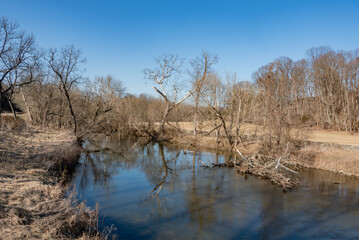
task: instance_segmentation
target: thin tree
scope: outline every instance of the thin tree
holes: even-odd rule
[[[203,50],[201,56],[194,59],[191,63],[192,69],[193,69],[191,73],[194,88],[198,88],[195,94],[194,95],[195,105],[195,109],[193,121],[193,127],[194,125],[193,133],[195,137],[197,133],[197,119],[199,103],[201,91],[205,80],[208,74],[212,72],[212,65],[216,63],[217,63],[218,59],[217,55],[213,55],[209,54],[206,50]]]
[[[82,73],[81,65],[85,63],[87,59],[82,58],[82,54],[81,50],[77,49],[73,46],[69,46],[64,48],[59,51],[56,49],[50,49],[45,57],[45,61],[46,60],[50,69],[54,74],[60,90],[65,96],[67,100],[70,113],[73,119],[74,129],[74,133],[77,134],[77,120],[76,115],[74,111],[73,106],[71,95],[71,90],[74,86],[78,84],[84,79]]]

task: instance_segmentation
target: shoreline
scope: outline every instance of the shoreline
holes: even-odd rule
[[[302,140],[303,145],[296,156],[292,156],[287,160],[288,165],[292,165],[298,167],[310,168],[314,169],[323,170],[352,177],[359,178],[359,147],[355,145],[350,145],[304,140]],[[197,136],[197,138],[192,135],[186,134],[179,134],[170,139],[169,143],[190,151],[196,150],[223,153],[229,153],[230,148],[225,138],[221,138],[217,149],[216,145],[216,141],[215,137],[204,136],[206,137]],[[257,142],[250,142],[245,149],[243,146],[239,150],[246,156],[255,154],[259,145]]]
[[[77,164],[80,152],[80,148],[76,145],[74,135],[68,131],[56,131],[29,126],[25,126],[22,130],[0,130],[0,203],[0,236],[6,239],[103,239],[97,230],[98,214],[98,209],[93,210],[86,206],[84,202],[78,202],[74,190],[68,194],[69,186],[66,182]]]

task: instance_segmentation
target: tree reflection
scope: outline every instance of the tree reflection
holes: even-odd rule
[[[93,139],[88,139],[85,145],[85,151],[82,157],[82,166],[79,167],[77,171],[77,177],[80,178],[79,185],[80,189],[84,188],[89,184],[95,184],[104,186],[107,190],[109,188],[110,180],[113,175],[119,174],[121,167],[129,168],[133,168],[137,166],[136,161],[139,157],[141,149],[145,148],[133,139],[128,139],[125,141],[121,141],[120,145],[117,138],[112,136],[107,136],[101,137],[91,138]],[[136,148],[132,148],[130,147],[136,144]],[[135,149],[140,149],[140,151],[133,150]]]
[[[169,146],[159,143],[151,143],[147,144],[136,139],[122,139],[106,137],[92,140],[88,142],[87,149],[93,151],[84,158],[85,165],[82,169],[81,180],[81,186],[89,184],[87,175],[93,175],[92,179],[95,184],[102,185],[109,190],[112,176],[120,174],[122,170],[136,168],[144,173],[148,182],[154,187],[148,193],[147,197],[144,197],[147,208],[152,208],[151,213],[155,213],[159,218],[165,218],[173,215],[176,210],[176,204],[182,204],[182,198],[190,221],[198,225],[199,232],[202,232],[206,226],[214,223],[219,218],[230,218],[233,210],[231,205],[222,200],[221,191],[224,195],[229,193],[229,188],[225,183],[225,172],[214,169],[203,169],[197,162],[202,158],[207,158],[213,156],[212,160],[217,162],[222,161],[217,154],[213,155],[205,154],[199,151],[198,155],[194,154],[181,154],[181,149]],[[173,195],[169,194],[173,191],[180,192],[182,188],[184,191],[180,199],[173,199]],[[217,210],[218,206],[218,202],[222,202],[220,206],[221,212]],[[228,213],[226,217],[223,213]],[[200,178],[196,179],[199,174]]]
[[[158,183],[152,191],[152,196],[158,198],[160,192],[161,192],[163,185],[165,182],[168,176],[168,172],[173,173],[173,169],[169,168],[167,165],[165,157],[163,144],[159,144],[159,149],[160,157],[162,164],[162,169],[163,175],[160,182]]]
[[[202,167],[198,160],[218,162],[230,161],[230,157],[219,154],[212,154],[198,151],[198,155],[189,153],[183,154],[177,148],[157,143],[147,143],[137,139],[126,138],[122,139],[111,137],[95,138],[87,143],[88,154],[82,156],[83,165],[79,169],[77,175],[77,181],[81,187],[88,187],[91,198],[94,184],[104,186],[96,189],[96,198],[102,201],[104,208],[118,226],[132,227],[134,232],[143,230],[156,234],[155,238],[168,238],[163,232],[172,233],[181,233],[182,229],[187,229],[189,235],[183,234],[183,238],[188,236],[196,238],[220,237],[233,239],[242,238],[288,238],[293,235],[304,234],[298,236],[313,236],[318,231],[310,227],[314,225],[327,228],[337,227],[333,220],[338,218],[343,223],[352,228],[359,212],[355,210],[358,205],[359,197],[359,183],[347,177],[316,171],[302,171],[301,177],[304,188],[285,194],[267,182],[253,177],[248,178],[227,168],[217,169]],[[218,236],[213,229],[230,230]],[[111,197],[103,197],[102,191],[106,191]],[[334,180],[344,184],[333,184]],[[287,222],[292,224],[288,227]]]

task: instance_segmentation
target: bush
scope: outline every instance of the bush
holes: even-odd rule
[[[19,131],[24,129],[27,127],[26,123],[23,119],[19,118],[14,119],[12,116],[6,115],[2,115],[0,118],[0,130],[6,131],[7,130],[15,130]]]

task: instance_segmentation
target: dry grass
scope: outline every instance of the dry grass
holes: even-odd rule
[[[98,233],[98,210],[91,210],[84,204],[77,201],[73,192],[70,196],[65,196],[66,188],[63,183],[67,176],[74,168],[78,160],[79,149],[74,143],[74,137],[67,132],[46,130],[30,127],[22,131],[0,131],[0,239],[102,239],[106,237]]]
[[[359,146],[359,133],[355,133],[341,132],[329,130],[321,130],[311,129],[313,130],[308,130],[309,135],[308,136],[308,140],[314,142],[329,143],[333,143],[342,145]]]
[[[171,143],[172,143],[186,150],[201,150],[214,151],[227,152],[231,150],[230,146],[227,139],[223,136],[220,136],[218,146],[215,137],[209,136],[198,135],[197,138],[192,135],[186,134],[176,134],[171,136]],[[258,150],[258,146],[259,146],[258,142],[252,141],[248,141],[245,148],[240,145],[241,152],[246,155],[254,154]]]
[[[0,130],[6,131],[13,130],[22,130],[26,128],[26,124],[24,120],[20,118],[14,119],[12,115],[5,115],[1,114],[3,115],[0,118]]]
[[[291,157],[291,163],[306,167],[321,169],[340,173],[353,176],[359,176],[359,134],[355,133],[339,132],[330,130],[308,129],[301,130],[299,139],[307,140],[308,144],[301,148],[299,154]],[[214,136],[209,136],[208,133],[213,127],[209,122],[205,122],[199,125],[199,129],[203,132],[196,139],[192,134],[193,126],[193,122],[181,122],[176,125],[183,131],[183,134],[179,134],[171,141],[185,148],[191,148],[207,150],[218,150]],[[246,147],[239,148],[243,154],[248,155],[255,154],[259,149],[260,144],[255,140],[263,134],[263,129],[259,126],[251,124],[245,124],[241,127],[242,135],[248,139]],[[221,137],[218,149],[225,151],[230,149],[225,138]],[[298,134],[298,130],[293,130],[291,134]]]
[[[315,129],[312,128],[308,129],[300,129],[306,135],[306,139],[312,142],[329,143],[333,143],[343,145],[359,146],[359,133],[339,132],[340,131],[327,130]],[[259,136],[263,133],[262,127],[257,125],[251,124],[243,124],[241,127],[242,132],[246,135],[251,135],[255,134]],[[193,122],[181,122],[177,124],[179,128],[187,132],[193,131]],[[213,124],[210,122],[204,122],[198,125],[200,131],[205,132],[210,132],[213,128]],[[293,134],[298,131],[294,129]]]
[[[337,145],[323,144],[313,144],[306,146],[300,150],[301,155],[295,160],[300,162],[300,164],[307,167],[326,170],[352,176],[359,176],[359,150],[354,148],[351,149],[342,147]]]
[[[262,131],[262,129],[260,126],[252,124],[243,124],[243,126],[241,126],[241,130],[245,132],[244,133],[248,135],[252,135],[258,132],[258,133]],[[199,132],[207,133],[214,129],[213,128],[213,123],[209,121],[207,121],[199,123],[197,127]],[[193,132],[193,122],[180,122],[176,124],[174,123],[170,123],[176,126],[182,130],[186,132]]]

